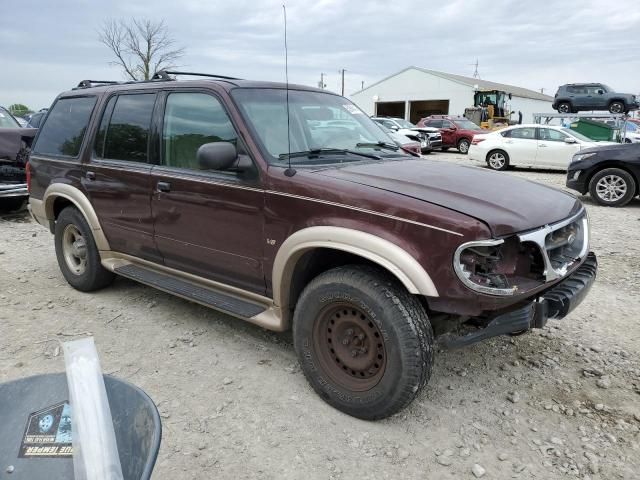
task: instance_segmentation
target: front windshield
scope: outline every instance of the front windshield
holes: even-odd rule
[[[20,128],[20,124],[4,109],[0,109],[0,128]]]
[[[284,165],[290,161],[287,154],[322,149],[350,150],[379,156],[395,154],[392,150],[380,151],[377,145],[381,143],[395,146],[393,140],[361,110],[345,98],[333,94],[310,91],[289,90],[290,134],[290,149],[287,133],[287,114],[286,89],[239,89],[232,90],[232,95],[244,116],[257,136],[270,163]],[[291,157],[291,162],[296,164],[319,163],[304,156]],[[342,162],[344,158],[326,155],[321,163]],[[360,162],[362,157],[353,157]]]
[[[469,130],[480,130],[480,127],[476,124],[470,121],[465,119],[466,120],[455,120],[454,122],[458,128]]]
[[[410,128],[415,128],[415,125],[406,120],[402,119],[394,119],[394,120],[401,128],[412,129]]]
[[[574,130],[573,130],[566,128],[562,128],[561,130],[566,133],[575,138],[584,142],[594,142],[594,140]]]

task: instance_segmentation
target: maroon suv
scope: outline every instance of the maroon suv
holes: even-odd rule
[[[487,130],[483,130],[477,125],[464,117],[443,115],[433,115],[419,120],[417,127],[432,127],[440,129],[442,137],[442,150],[445,151],[451,148],[457,148],[460,153],[467,154],[473,138],[475,134],[482,133],[487,133]]]
[[[56,256],[63,276],[75,288],[87,292],[107,286],[118,274],[275,331],[293,329],[294,346],[305,375],[319,395],[336,408],[360,418],[376,419],[391,415],[410,403],[430,378],[436,346],[458,347],[494,336],[542,327],[549,318],[562,318],[582,300],[595,279],[597,264],[589,249],[589,224],[583,204],[567,193],[495,172],[414,158],[402,152],[372,120],[346,98],[308,87],[214,77],[180,82],[163,72],[154,81],[104,85],[84,81],[79,87],[59,95],[38,133],[30,160],[30,210],[34,218],[54,234]]]

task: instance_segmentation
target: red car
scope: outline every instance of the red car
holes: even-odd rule
[[[487,133],[487,131],[482,129],[477,125],[464,117],[444,115],[432,115],[420,120],[417,125],[419,127],[434,127],[440,129],[442,136],[442,150],[445,151],[451,148],[457,148],[460,153],[467,154],[474,135],[480,133]]]

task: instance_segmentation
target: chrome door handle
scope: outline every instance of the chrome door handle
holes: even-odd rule
[[[93,181],[96,179],[96,175],[95,172],[89,171],[87,172],[86,173],[86,179],[92,181]]]
[[[171,188],[171,186],[169,182],[158,182],[157,185],[157,191],[160,192],[170,192]]]

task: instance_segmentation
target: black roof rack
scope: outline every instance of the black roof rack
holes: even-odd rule
[[[81,80],[78,85],[77,88],[88,88],[99,85],[112,85],[120,83],[117,81],[110,81],[90,80]]]
[[[221,75],[203,73],[191,72],[172,71],[166,70],[160,70],[153,75],[152,80],[174,80],[169,75],[178,75],[199,76],[206,77],[223,79],[228,80],[240,80],[239,78]]]

